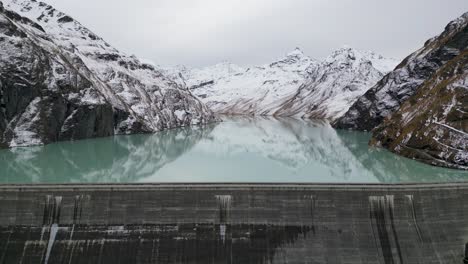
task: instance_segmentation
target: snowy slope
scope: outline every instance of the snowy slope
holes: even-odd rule
[[[19,111],[11,111],[4,116],[0,128],[3,144],[7,146],[20,146],[34,144],[42,144],[57,140],[74,139],[114,134],[152,132],[175,127],[205,123],[216,120],[212,112],[207,108],[184,87],[150,65],[142,62],[133,56],[129,56],[117,50],[70,17],[41,2],[25,0],[7,0],[3,2],[5,9],[2,13],[4,28],[13,28],[9,31],[4,31],[0,39],[3,46],[0,56],[1,83],[5,84],[2,90],[3,94],[10,92],[19,93],[18,83],[13,77],[25,81],[22,85],[33,90],[31,96],[24,96],[27,102],[21,103]],[[46,91],[55,94],[51,98],[60,98],[60,109],[48,109],[43,97],[37,97]],[[52,112],[58,122],[46,125],[44,120],[34,115],[34,111]],[[86,131],[86,125],[81,123],[83,116],[90,118],[97,127],[106,127],[106,131]],[[54,132],[49,135],[43,135],[43,131],[32,133],[39,126],[33,122],[36,121],[47,130],[53,125],[53,130],[66,130],[66,133]],[[104,108],[91,111],[68,107],[70,100],[75,105],[99,106]],[[39,68],[40,74],[48,78],[39,78],[29,73]],[[27,68],[31,71],[20,70]],[[36,85],[30,85],[33,81]]]
[[[304,55],[298,48],[284,58],[268,65],[256,66],[258,67],[244,68],[227,62],[201,69],[197,69],[189,70],[183,74],[188,87],[214,111],[220,113],[240,114],[251,115],[255,114],[260,115],[272,115],[283,101],[297,91],[297,89],[304,81],[309,72],[314,68],[317,62]]]
[[[281,116],[299,116],[303,118],[307,118],[326,119],[332,121],[342,116],[356,100],[383,77],[385,73],[395,68],[397,61],[385,58],[372,52],[361,52],[349,47],[345,47],[335,51],[327,58],[318,65],[307,78],[305,82],[298,90],[296,94],[282,104],[275,114]]]
[[[308,118],[313,117],[333,120],[345,112],[353,102],[397,64],[395,60],[385,58],[372,52],[360,52],[349,47],[345,47],[336,51],[329,57],[322,61],[318,61],[310,58],[297,48],[281,59],[268,65],[246,68],[226,62],[201,69],[188,69],[182,70],[182,75],[185,82],[192,91],[215,112],[231,114],[254,115],[294,116]]]

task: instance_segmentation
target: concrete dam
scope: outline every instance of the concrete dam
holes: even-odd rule
[[[265,184],[140,184],[106,185],[0,185],[0,264],[21,263],[178,263],[237,263],[241,264],[300,263],[369,263],[383,264],[430,263],[457,264],[468,263],[468,183],[453,184],[375,185]]]

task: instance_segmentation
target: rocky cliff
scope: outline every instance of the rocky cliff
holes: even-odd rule
[[[463,52],[468,46],[468,12],[464,15],[448,24],[442,34],[427,41],[422,48],[409,56],[393,71],[387,75],[372,88],[356,101],[346,114],[336,122],[335,126],[339,128],[353,129],[370,131],[381,123],[385,118],[399,109],[401,105],[417,92],[421,86],[445,65]]]
[[[415,94],[406,101],[397,112],[391,115],[379,126],[374,131],[371,144],[385,147],[396,153],[434,165],[462,169],[468,169],[468,50],[464,50],[457,56],[449,61],[428,80],[421,85]]]
[[[216,120],[212,112],[208,109],[184,87],[178,84],[153,67],[115,49],[72,18],[41,2],[25,0],[8,0],[3,2],[0,9],[0,146],[8,147],[45,144],[61,140],[71,140],[120,134],[140,133],[160,131],[169,128],[206,123]]]

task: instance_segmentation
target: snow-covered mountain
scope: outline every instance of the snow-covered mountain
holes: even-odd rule
[[[385,58],[372,52],[361,52],[349,47],[345,47],[333,52],[330,56],[313,68],[312,73],[308,75],[304,84],[300,86],[296,93],[283,103],[279,109],[275,112],[275,115],[284,116],[299,116],[303,118],[307,118],[326,119],[332,121],[342,116],[357,99],[382,78],[385,74],[393,69],[398,64],[396,60]]]
[[[284,100],[296,92],[298,88],[304,81],[318,62],[306,56],[298,48],[284,58],[268,65],[246,68],[226,62],[201,69],[188,70],[182,73],[187,85],[195,95],[196,95],[214,111],[218,113],[223,113],[249,115],[273,115]]]
[[[4,0],[0,12],[0,109],[0,145],[5,147],[44,144],[59,140],[79,139],[100,136],[158,131],[169,128],[205,123],[216,120],[215,115],[185,88],[154,67],[117,50],[69,16],[42,2],[27,0]]]
[[[308,118],[323,118],[333,120],[344,114],[357,98],[363,94],[396,65],[396,60],[388,59],[371,52],[361,52],[349,47],[345,47],[336,51],[323,61],[314,60],[307,56],[298,48],[288,54],[283,58],[268,65],[246,68],[227,62],[200,69],[186,69],[181,72],[183,79],[192,92],[217,113],[248,115],[292,116]]]
[[[387,75],[373,87],[363,95],[335,125],[337,128],[353,129],[370,131],[379,125],[385,118],[399,109],[402,104],[415,94],[420,86],[447,63],[468,48],[467,32],[468,20],[468,13],[465,14],[448,24],[443,33],[427,41],[423,47],[409,56],[400,63],[396,69]]]

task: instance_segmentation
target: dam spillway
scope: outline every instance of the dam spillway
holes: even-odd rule
[[[468,184],[343,185],[311,184],[168,184],[76,185],[0,185],[0,263],[196,263],[392,263],[467,263],[466,246],[468,239]]]

